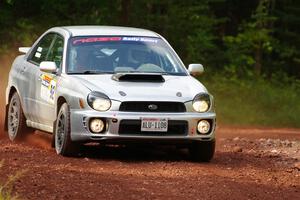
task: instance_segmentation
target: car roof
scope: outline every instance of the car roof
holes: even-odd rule
[[[105,35],[112,35],[137,36],[155,37],[159,37],[160,36],[156,33],[152,31],[144,29],[127,27],[113,26],[66,26],[62,27],[59,27],[66,30],[71,33],[72,36],[86,36]]]

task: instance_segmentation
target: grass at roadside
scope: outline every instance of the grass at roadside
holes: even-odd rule
[[[9,175],[8,179],[4,183],[0,183],[0,200],[18,200],[19,198],[18,196],[14,194],[12,190],[13,190],[13,186],[16,180],[20,178],[25,172],[26,171],[22,170],[13,175]],[[0,171],[2,168],[4,163],[3,159],[1,162],[0,160]]]
[[[261,78],[257,79],[245,79],[229,78],[220,74],[206,74],[199,78],[201,82],[205,84],[211,94],[215,97],[217,117],[220,124],[227,125],[233,125],[282,127],[291,127],[300,128],[300,80],[286,80],[284,81],[277,78],[270,81]]]

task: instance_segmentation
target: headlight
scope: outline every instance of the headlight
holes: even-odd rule
[[[98,111],[107,111],[111,106],[111,102],[109,98],[104,94],[100,92],[94,92],[96,91],[92,92],[88,95],[87,101],[89,105],[89,106]]]
[[[205,112],[209,110],[211,104],[210,99],[210,98],[209,94],[205,93],[203,93],[196,95],[196,96],[193,101],[193,107],[195,111],[200,112]]]

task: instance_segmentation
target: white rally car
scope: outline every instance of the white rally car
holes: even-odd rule
[[[6,129],[11,140],[17,140],[33,129],[39,129],[53,134],[53,144],[58,154],[70,156],[75,153],[79,144],[93,141],[107,143],[145,142],[178,145],[188,147],[193,159],[201,161],[208,161],[212,159],[215,149],[215,135],[216,115],[214,111],[213,97],[201,83],[192,76],[203,72],[202,64],[190,64],[187,71],[183,63],[165,39],[157,33],[148,30],[132,28],[99,26],[74,26],[72,27],[56,27],[48,30],[29,48],[25,47],[18,49],[25,54],[17,57],[12,66],[6,91]]]

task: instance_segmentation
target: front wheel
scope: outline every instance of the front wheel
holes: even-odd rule
[[[26,119],[24,115],[19,96],[16,91],[12,96],[10,100],[9,105],[7,116],[7,121],[8,135],[10,140],[13,141],[18,141],[23,140],[25,136],[34,130],[26,126]]]
[[[213,141],[204,141],[192,143],[189,148],[189,152],[193,161],[204,162],[208,162],[213,158],[215,150],[215,140],[211,140]]]
[[[65,102],[60,108],[57,118],[54,132],[55,136],[54,137],[55,149],[57,153],[63,156],[72,156],[76,155],[78,149],[75,143],[71,141],[71,136],[70,117],[70,113],[69,106]]]

